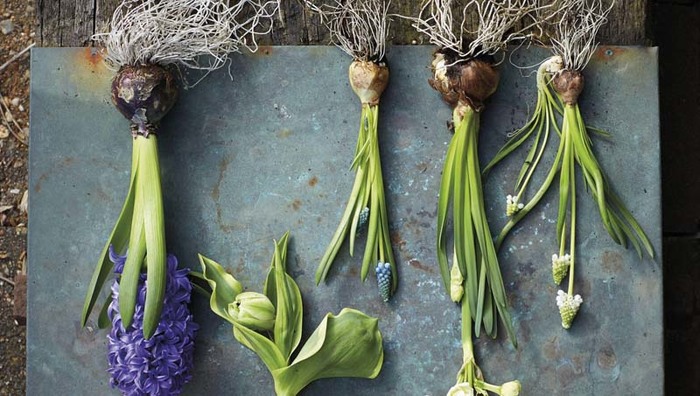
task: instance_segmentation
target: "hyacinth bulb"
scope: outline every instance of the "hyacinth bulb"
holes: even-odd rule
[[[111,386],[118,389],[125,395],[177,395],[181,393],[183,385],[190,381],[193,364],[194,342],[199,326],[194,322],[193,317],[188,308],[192,287],[187,277],[188,269],[177,269],[178,262],[175,256],[169,255],[167,259],[167,280],[164,305],[158,326],[153,336],[145,340],[142,331],[146,290],[146,276],[142,273],[139,281],[137,302],[132,324],[125,329],[122,324],[118,302],[119,284],[116,280],[112,286],[112,301],[108,309],[108,315],[113,327],[108,336],[108,357]],[[127,256],[120,256],[110,249],[110,258],[115,265],[115,273],[121,274]]]
[[[118,110],[142,132],[148,130],[147,126],[157,124],[169,111],[174,105],[178,97],[178,91],[175,77],[171,72],[159,65],[148,65],[130,66],[126,65],[121,68],[112,82],[112,100]]]

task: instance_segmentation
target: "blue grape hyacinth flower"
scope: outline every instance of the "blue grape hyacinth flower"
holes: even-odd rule
[[[119,389],[123,395],[179,395],[185,383],[190,381],[193,364],[194,342],[199,327],[194,321],[188,307],[193,286],[187,278],[188,269],[178,269],[178,262],[175,256],[169,255],[167,259],[167,279],[164,304],[159,323],[154,335],[148,339],[144,339],[142,330],[147,283],[145,274],[141,274],[133,322],[127,329],[123,328],[118,304],[119,284],[116,279],[112,287],[112,301],[108,308],[108,315],[113,325],[108,337],[108,354],[110,381],[112,387]],[[127,256],[118,255],[110,248],[110,259],[115,265],[115,273],[121,274]]]
[[[391,296],[391,292],[392,276],[391,267],[390,263],[383,263],[379,262],[375,269],[377,280],[377,282],[380,294],[385,302],[388,302]]]

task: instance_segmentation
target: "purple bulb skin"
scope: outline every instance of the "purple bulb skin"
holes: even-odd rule
[[[153,133],[153,128],[170,110],[174,105],[179,95],[176,80],[170,71],[158,65],[140,65],[134,66],[128,65],[121,67],[112,82],[111,93],[112,101],[121,114],[130,121],[136,129],[134,133],[139,132],[147,136],[149,133]]]

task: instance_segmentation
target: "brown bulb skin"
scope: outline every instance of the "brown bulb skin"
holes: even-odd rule
[[[496,91],[500,76],[498,70],[486,59],[476,59],[455,63],[455,57],[448,53],[436,52],[432,66],[435,73],[435,78],[429,80],[429,84],[442,95],[443,99],[449,104],[454,107],[461,103],[468,105],[478,112],[484,108],[485,101]]]
[[[140,65],[134,66],[129,65],[121,67],[112,82],[111,96],[113,103],[123,116],[132,122],[132,135],[141,134],[147,137],[149,133],[153,133],[156,125],[169,111],[174,105],[178,97],[178,91],[175,79],[171,72],[158,65]]]
[[[353,61],[349,68],[349,76],[350,84],[353,90],[360,99],[363,104],[368,104],[372,106],[378,105],[382,94],[388,85],[389,75],[389,68],[383,63],[378,64],[371,61]]]
[[[575,105],[577,102],[580,95],[584,88],[584,78],[581,72],[576,70],[562,70],[555,75],[552,80],[552,86],[559,95],[564,103],[570,105]]]

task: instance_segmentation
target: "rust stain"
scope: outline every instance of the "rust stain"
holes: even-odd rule
[[[609,273],[614,274],[621,272],[623,268],[623,261],[622,257],[619,253],[611,251],[605,251],[602,256],[602,266],[604,270]]]
[[[409,265],[417,269],[430,273],[434,273],[433,269],[425,265],[418,260],[414,258],[413,258],[408,261]]]
[[[599,46],[594,55],[594,59],[601,61],[606,61],[620,56],[625,54],[628,50],[622,47],[614,46]]]
[[[416,169],[419,173],[423,173],[427,171],[428,167],[428,165],[426,162],[422,162],[416,165]]]
[[[614,368],[617,364],[617,358],[613,348],[609,345],[606,345],[598,351],[596,358],[596,362],[599,367],[603,369],[610,369]]]
[[[76,71],[76,76],[82,76],[83,79],[86,74],[101,74],[109,71],[104,62],[103,52],[100,50],[92,47],[88,47],[78,51],[74,63],[77,66]]]
[[[273,51],[273,47],[271,46],[259,46],[258,51],[252,54],[255,57],[262,57],[272,55]]]
[[[42,187],[42,183],[48,179],[48,173],[43,173],[38,179],[35,185],[34,189],[35,193],[39,193],[40,192]]]
[[[547,341],[542,348],[543,355],[548,359],[553,360],[558,359],[559,355],[559,345],[558,338],[555,336]]]
[[[221,160],[219,164],[219,172],[218,179],[216,184],[212,190],[211,195],[212,199],[218,202],[220,195],[220,188],[224,178],[227,170],[232,160],[231,156],[227,156]]]
[[[301,200],[297,199],[295,199],[290,205],[290,206],[294,211],[298,211],[300,208],[302,204]]]
[[[399,250],[404,250],[405,246],[406,246],[406,242],[398,231],[395,231],[390,233],[390,238],[393,246],[395,246],[399,248]]]
[[[94,48],[88,48],[83,49],[83,55],[84,59],[88,61],[93,67],[97,67],[97,66],[102,64],[103,58],[101,51]]]
[[[219,227],[222,231],[226,233],[230,233],[233,227],[231,225],[223,223],[223,216],[222,209],[221,205],[219,201],[220,197],[220,188],[225,176],[225,174],[232,160],[232,156],[227,156],[223,158],[219,164],[219,173],[217,182],[210,194],[215,203],[216,211],[216,220]]]
[[[289,137],[292,133],[291,129],[283,128],[277,134],[278,137],[281,138],[285,138]]]
[[[318,178],[315,176],[314,176],[308,181],[308,185],[311,187],[315,187],[316,186],[318,182]]]
[[[48,179],[50,174],[53,172],[59,171],[59,172],[75,163],[75,158],[71,157],[66,157],[61,160],[56,166],[49,171],[42,174],[38,179],[34,187],[34,191],[38,194],[42,188],[42,183]]]

